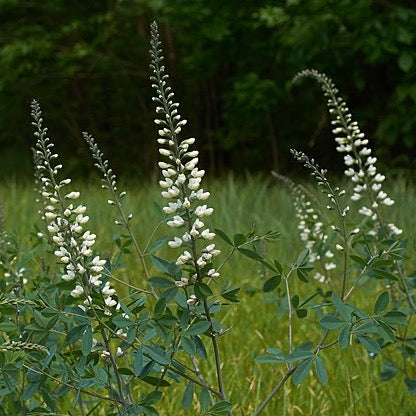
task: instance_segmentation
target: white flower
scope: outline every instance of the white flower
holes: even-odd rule
[[[211,215],[213,212],[214,211],[213,208],[207,208],[207,205],[201,205],[203,206],[198,206],[195,210],[195,215],[199,217],[202,217]]]
[[[193,225],[194,228],[199,229],[203,227],[204,225],[204,223],[198,219],[196,219]]]
[[[214,269],[210,269],[207,274],[210,277],[214,278],[219,277],[220,274]]]
[[[348,166],[350,166],[356,163],[355,159],[350,155],[346,155],[345,157],[344,155],[344,163]]]
[[[110,357],[110,353],[108,351],[104,350],[100,355],[101,358],[104,359],[108,359],[106,358]]]
[[[175,280],[175,285],[178,287],[184,287],[188,285],[189,284],[189,280],[187,278],[183,278],[183,276],[180,280],[176,281]]]
[[[84,290],[82,286],[78,285],[76,285],[75,289],[71,291],[71,296],[75,298],[77,298],[81,296],[84,292]]]
[[[374,181],[379,182],[383,182],[385,180],[385,176],[380,174],[378,174],[374,177]]]
[[[198,299],[195,295],[191,294],[187,301],[187,303],[190,307],[191,306],[195,305],[198,301]]]
[[[182,244],[182,240],[180,238],[176,237],[174,237],[174,240],[168,242],[169,247],[174,248],[180,247]]]
[[[182,265],[186,263],[190,260],[192,259],[192,255],[187,251],[184,252],[184,253],[179,256],[176,262],[177,265]]]
[[[210,230],[208,229],[206,229],[201,232],[201,237],[205,239],[210,240],[214,238],[215,237],[215,233],[210,232]]]
[[[331,262],[332,263],[327,263],[323,266],[326,268],[324,269],[328,271],[336,268],[336,264]]]
[[[191,177],[189,180],[188,184],[188,188],[194,191],[198,189],[201,182],[201,178],[195,178]]]
[[[110,296],[105,299],[105,303],[108,307],[112,307],[117,305],[117,301],[116,301]]]
[[[178,216],[174,216],[173,220],[167,221],[167,225],[171,227],[177,228],[182,226],[184,223],[184,221],[182,217],[177,215]]]
[[[102,276],[100,275],[94,275],[89,277],[89,283],[96,287],[97,287],[101,286],[102,282],[102,281],[98,279]]]
[[[363,215],[366,216],[371,217],[373,214],[372,210],[364,206],[365,207],[361,207],[358,212]]]
[[[387,206],[391,206],[395,203],[394,200],[393,200],[389,198],[385,198],[382,202],[383,204]]]
[[[175,212],[179,208],[177,203],[173,203],[169,202],[168,205],[169,206],[164,207],[163,210],[166,214],[171,214]]]
[[[71,192],[66,195],[65,196],[66,199],[78,199],[80,195],[80,192],[73,191]]]
[[[194,158],[185,164],[185,169],[191,171],[197,166],[198,162],[198,157]]]
[[[395,224],[390,223],[389,225],[388,223],[388,227],[393,234],[398,235],[402,234],[403,230],[394,225]]]
[[[110,296],[114,295],[116,292],[116,290],[111,288],[110,285],[111,284],[107,281],[101,291],[103,295]]]
[[[371,154],[371,149],[370,149],[366,147],[365,147],[359,151],[359,155],[362,156],[367,156]]]

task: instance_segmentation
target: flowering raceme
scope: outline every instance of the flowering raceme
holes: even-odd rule
[[[333,131],[337,145],[336,150],[344,155],[344,163],[346,166],[345,175],[350,178],[354,185],[354,192],[350,198],[354,201],[359,201],[366,198],[368,206],[362,205],[359,209],[359,214],[372,219],[377,225],[369,234],[374,234],[379,226],[383,225],[387,227],[390,233],[398,235],[402,233],[401,229],[391,223],[385,224],[382,218],[381,206],[392,206],[394,202],[382,189],[382,183],[385,179],[385,176],[377,172],[376,166],[377,158],[372,155],[372,151],[369,146],[369,141],[360,130],[358,123],[352,120],[352,116],[344,100],[337,95],[338,91],[331,79],[315,70],[306,70],[299,73],[294,80],[308,76],[315,78],[319,82],[326,97],[330,113],[333,119],[331,122],[334,127]]]
[[[305,248],[309,250],[309,262],[314,264],[317,260],[322,265],[323,273],[316,272],[314,276],[317,281],[324,282],[329,279],[329,271],[337,267],[331,260],[335,256],[328,245],[328,235],[325,230],[324,224],[308,197],[306,189],[302,186],[293,182],[290,178],[279,174],[275,172],[271,172],[274,176],[285,184],[291,191],[294,198],[293,203],[298,220],[298,227],[300,239],[305,243]]]
[[[168,201],[163,208],[164,213],[170,216],[166,225],[179,230],[179,235],[174,237],[168,244],[170,248],[180,248],[184,251],[176,259],[176,265],[191,265],[195,271],[194,279],[200,280],[206,277],[214,278],[219,276],[218,271],[211,266],[212,259],[220,253],[214,244],[205,241],[212,240],[216,235],[205,226],[204,220],[213,213],[213,209],[203,202],[209,198],[210,193],[203,190],[202,183],[205,171],[198,168],[198,151],[190,148],[195,142],[195,138],[180,140],[179,136],[186,122],[178,113],[179,104],[173,100],[174,94],[167,84],[168,76],[165,72],[157,25],[153,23],[152,28],[151,52],[152,61],[150,65],[153,75],[151,76],[152,86],[156,93],[152,100],[156,103],[156,112],[158,116],[154,121],[159,128],[157,141],[162,146],[159,150],[160,155],[164,158],[159,164],[163,178],[159,183],[162,190],[161,195]],[[190,283],[188,279],[177,281],[177,287],[183,287]],[[188,303],[192,305],[196,302],[194,298],[190,298]]]
[[[44,201],[43,214],[52,241],[55,247],[54,253],[63,267],[62,280],[69,282],[74,281],[74,288],[70,293],[73,298],[81,298],[86,306],[81,305],[84,309],[92,304],[92,296],[97,294],[102,296],[106,314],[112,314],[110,308],[118,307],[118,303],[113,297],[116,293],[108,281],[104,283],[102,274],[106,261],[98,256],[93,256],[93,248],[97,236],[84,228],[89,220],[84,205],[76,203],[81,194],[76,191],[65,192],[64,188],[71,183],[71,179],[65,179],[57,182],[56,175],[63,166],[52,163],[59,156],[52,152],[54,145],[47,136],[47,129],[42,126],[43,120],[39,104],[34,100],[31,105],[32,109],[33,124],[37,130],[34,134],[37,138],[34,151],[36,156],[36,176],[39,180],[39,191]]]

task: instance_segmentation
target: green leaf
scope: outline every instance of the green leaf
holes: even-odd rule
[[[309,373],[311,369],[312,365],[314,361],[314,357],[312,357],[307,359],[301,363],[299,365],[296,369],[293,374],[293,383],[297,385],[301,383],[305,380]]]
[[[240,248],[237,250],[243,254],[248,257],[260,262],[262,262],[264,261],[262,257],[256,252],[252,250],[244,248]]]
[[[375,314],[379,314],[386,309],[390,300],[390,296],[388,292],[386,291],[384,292],[383,292],[379,295],[375,304],[374,311]]]
[[[206,412],[208,409],[210,405],[211,400],[210,399],[210,395],[209,391],[205,388],[203,388],[200,393],[199,396],[199,400],[201,407],[202,411]]]
[[[379,344],[374,340],[373,339],[366,336],[358,336],[357,338],[361,344],[365,347],[368,352],[368,353],[372,353],[377,354],[381,352],[381,349]]]
[[[365,259],[355,255],[350,255],[350,258],[354,261],[362,266],[366,266],[367,263]]]
[[[298,278],[302,281],[306,283],[310,282],[309,281],[308,273],[307,273],[306,269],[302,268],[299,268],[296,270]]]
[[[315,364],[315,368],[317,376],[319,380],[322,385],[326,385],[328,382],[328,378],[326,369],[325,364],[321,357],[317,356],[316,359]]]
[[[217,403],[208,410],[208,415],[213,416],[228,416],[228,415],[232,408],[232,403],[226,401],[222,401]]]
[[[153,263],[157,270],[158,270],[165,273],[169,273],[169,262],[156,256],[152,255],[150,256]]]
[[[235,234],[234,237],[234,246],[237,247],[238,247],[243,244],[247,241],[246,237],[242,234]]]
[[[325,328],[326,329],[333,330],[341,328],[347,323],[334,315],[328,315],[323,317],[320,321],[321,326]]]
[[[160,401],[160,400],[162,396],[162,392],[160,391],[154,391],[150,393],[146,395],[146,396],[141,403],[142,405],[149,406],[155,404]]]
[[[155,288],[164,289],[175,287],[175,282],[164,277],[155,276],[148,279],[149,284],[153,287]]]
[[[273,290],[278,287],[281,281],[281,277],[277,275],[275,276],[273,276],[266,281],[263,286],[263,291],[265,292],[269,292]]]
[[[214,229],[215,233],[231,246],[234,246],[233,242],[231,240],[222,230],[218,229]]]
[[[93,335],[92,330],[90,325],[88,325],[85,331],[83,336],[81,350],[83,355],[86,356],[91,352],[93,344]]]
[[[129,319],[125,317],[121,316],[117,316],[112,319],[112,323],[118,327],[120,328],[124,328],[128,327],[132,325],[132,321]]]
[[[187,385],[182,399],[182,406],[184,410],[186,410],[190,408],[192,404],[194,391],[194,384],[191,380]]]
[[[406,377],[405,380],[405,385],[406,383],[408,393],[412,394],[416,394],[416,379],[411,379]]]
[[[211,289],[207,284],[201,282],[197,282],[194,287],[195,293],[198,298],[205,298],[213,295],[213,293]]]
[[[294,308],[297,308],[299,304],[300,300],[300,299],[299,295],[293,295],[290,300],[291,304]]]
[[[23,400],[29,400],[32,396],[38,392],[40,385],[39,381],[35,383],[30,383],[25,389],[22,396]]]
[[[392,310],[383,315],[383,321],[387,323],[388,324],[392,324],[405,325],[407,316],[404,313],[397,310]]]
[[[162,297],[160,298],[159,298],[155,305],[154,309],[154,313],[155,315],[159,315],[163,314],[164,311],[166,307],[166,299]]]
[[[350,313],[348,309],[342,300],[334,293],[333,292],[331,297],[337,311],[342,318],[343,320],[348,321],[350,320]]]
[[[391,379],[398,373],[398,369],[395,367],[393,363],[387,361],[383,363],[383,367],[380,376],[382,381],[387,381]]]
[[[399,280],[398,279],[394,274],[385,270],[376,268],[372,268],[371,270],[372,270],[377,278],[382,279],[387,279],[395,281]]]
[[[351,326],[349,325],[345,325],[340,332],[338,338],[339,347],[341,350],[346,348],[347,346],[348,348],[350,337],[350,332]]]
[[[285,362],[285,360],[281,358],[279,358],[275,356],[259,356],[255,358],[255,361],[263,364],[267,363],[278,364]]]
[[[276,260],[273,260],[274,265],[276,270],[279,274],[282,274],[283,270],[283,268],[281,264]]]
[[[196,347],[195,343],[189,338],[183,336],[181,339],[181,345],[185,352],[186,352],[191,355],[195,355],[197,350]]]
[[[297,317],[301,319],[306,317],[308,312],[306,309],[297,309],[296,312]]]
[[[188,335],[199,335],[204,333],[209,329],[211,325],[210,322],[206,321],[198,321],[190,326],[185,332]]]
[[[222,292],[221,295],[222,297],[227,300],[235,303],[239,302],[239,300],[237,296],[236,296],[240,290],[240,288],[238,287],[231,287]]]
[[[171,360],[167,357],[165,357],[163,350],[160,349],[155,346],[145,346],[142,353],[146,354],[153,360],[160,364],[165,365],[169,365]]]
[[[286,359],[286,362],[290,363],[302,360],[308,359],[315,356],[310,352],[308,351],[296,351],[296,350],[290,354]]]
[[[68,333],[66,337],[65,342],[69,344],[71,343],[75,343],[77,341],[81,338],[83,333],[86,328],[86,325],[78,325],[80,326],[73,327]]]
[[[170,385],[170,383],[164,379],[162,380],[161,381],[159,377],[149,376],[147,376],[142,379],[142,380],[148,384],[162,388],[163,387],[169,387]]]
[[[305,250],[303,250],[299,255],[295,263],[296,266],[299,267],[300,267],[306,264],[309,256],[309,250],[307,249]]]
[[[156,252],[159,248],[167,242],[168,238],[169,237],[163,237],[157,241],[150,249],[150,254],[152,254]]]

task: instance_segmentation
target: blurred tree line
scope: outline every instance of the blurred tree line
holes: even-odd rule
[[[80,174],[86,174],[90,163],[80,132],[86,130],[93,134],[109,157],[115,169],[124,173],[146,176],[154,169],[157,158],[156,128],[154,124],[148,65],[149,23],[155,19],[160,23],[168,71],[184,117],[188,119],[187,134],[198,137],[202,150],[203,163],[211,172],[284,169],[291,165],[288,149],[294,146],[318,157],[323,165],[341,167],[334,151],[324,100],[317,86],[310,80],[293,87],[289,81],[301,69],[313,67],[331,76],[349,103],[355,118],[376,147],[378,156],[392,168],[415,168],[416,130],[416,0],[90,0],[0,0],[0,175],[18,171],[24,174],[31,172],[31,128],[29,116],[29,102],[35,96],[42,104],[47,125],[70,169]]]

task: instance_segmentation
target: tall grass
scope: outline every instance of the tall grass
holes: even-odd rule
[[[281,376],[282,369],[271,365],[266,367],[254,362],[254,356],[264,353],[264,349],[271,346],[284,347],[288,322],[281,313],[285,306],[277,303],[279,298],[270,294],[266,296],[260,292],[268,271],[252,268],[256,266],[245,257],[233,257],[223,270],[221,280],[233,278],[232,283],[242,288],[241,302],[237,307],[222,310],[223,325],[232,322],[227,342],[220,343],[223,358],[225,383],[228,389],[227,394],[236,405],[234,415],[244,415],[252,413],[260,403],[264,393],[271,390]],[[264,412],[268,415],[413,415],[416,407],[416,398],[406,392],[399,377],[387,383],[379,382],[380,359],[370,359],[362,348],[353,348],[342,351],[332,351],[332,358],[326,362],[331,380],[329,386],[321,386],[315,378],[297,387],[290,383],[285,386],[284,391]],[[211,204],[216,210],[215,226],[231,234],[237,231],[245,233],[254,228],[259,231],[278,230],[281,234],[281,243],[263,248],[276,251],[268,253],[283,262],[291,263],[303,246],[298,238],[297,226],[289,192],[271,179],[248,177],[244,179],[229,176],[209,183],[212,196]],[[35,195],[32,186],[11,181],[0,184],[0,197],[3,201],[5,217],[5,227],[8,232],[14,232],[24,252],[29,245],[30,233],[38,219]],[[126,205],[129,211],[134,212],[133,228],[140,242],[144,247],[151,232],[160,219],[158,204],[162,203],[157,185],[127,182],[124,187],[128,194]],[[88,207],[92,227],[97,233],[97,249],[110,255],[114,248],[114,237],[119,231],[113,221],[109,221],[113,212],[106,203],[105,191],[99,191],[95,181],[76,185],[82,194],[82,200]],[[390,194],[396,201],[392,220],[400,227],[412,233],[409,237],[410,253],[414,253],[416,232],[414,222],[416,199],[416,188],[402,179],[397,181],[390,188]],[[199,414],[199,409],[195,407],[185,413],[179,403],[184,389],[179,384],[176,391],[171,392],[164,402],[166,407],[160,410],[163,415]],[[315,320],[308,318],[297,320],[294,329],[295,342],[315,339],[318,326]],[[119,269],[116,274],[121,279],[131,279],[138,282],[145,280],[138,271],[138,265],[126,263],[129,267]],[[167,227],[163,225],[153,241],[168,233]],[[416,257],[408,260],[411,265],[410,269],[416,269]],[[211,378],[215,378],[214,369],[205,368]],[[360,304],[365,305],[366,295],[361,292]],[[105,415],[105,408],[93,414]],[[132,261],[133,256],[127,256],[123,261]],[[369,285],[368,290],[376,290]],[[300,293],[304,290],[299,284]],[[163,247],[160,254],[163,258]]]

